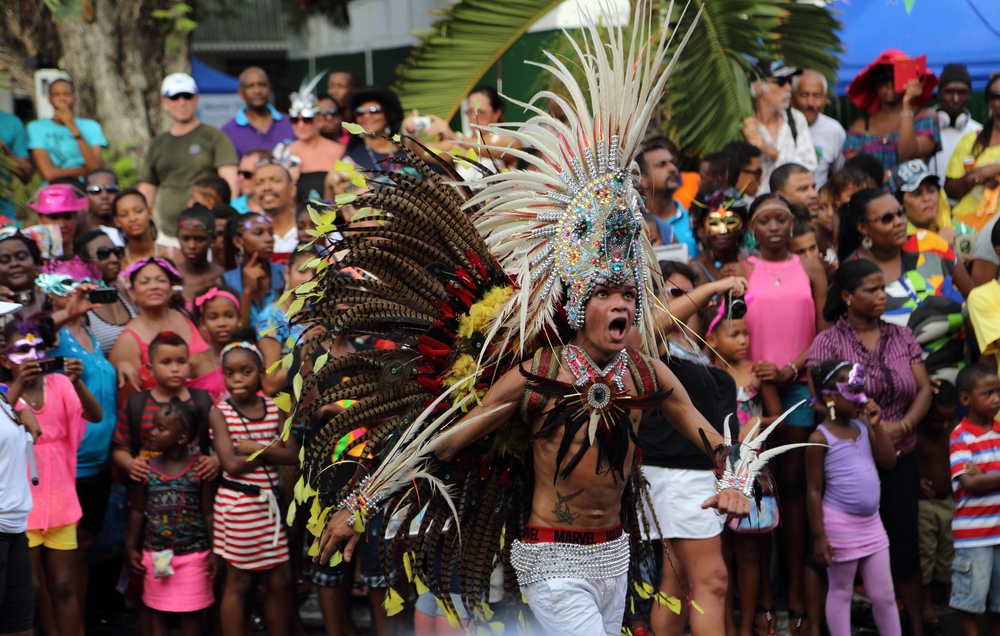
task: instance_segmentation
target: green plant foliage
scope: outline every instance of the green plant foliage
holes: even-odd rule
[[[300,33],[304,31],[309,19],[313,17],[323,17],[332,27],[346,29],[350,25],[348,8],[347,7],[349,0],[282,0],[283,12],[287,19],[290,27]]]
[[[0,152],[0,199],[9,199],[13,193],[12,183],[15,179],[14,174],[17,168],[17,161],[12,157],[6,153]]]
[[[41,174],[36,171],[26,185],[16,179],[12,181],[13,191],[13,201],[16,211],[17,219],[21,226],[27,226],[37,224],[37,216],[35,212],[27,207],[27,202],[31,200],[42,186]]]
[[[449,8],[436,12],[439,17],[429,29],[418,31],[420,40],[406,63],[399,68],[396,89],[405,110],[416,109],[423,113],[433,113],[448,121],[456,114],[462,100],[500,56],[509,47],[534,23],[559,4],[561,0],[460,0]]]
[[[72,21],[79,19],[83,12],[83,8],[84,4],[82,0],[44,0],[44,3],[51,13],[54,20],[59,21],[67,20]]]
[[[790,65],[815,69],[832,79],[837,65],[839,41],[834,32],[837,24],[826,8],[784,0],[692,0],[685,12],[682,3],[675,4],[671,20],[680,32],[685,32],[701,8],[701,13],[696,30],[681,53],[669,80],[665,94],[666,130],[689,156],[700,156],[719,149],[730,141],[739,138],[744,118],[753,114],[749,83],[756,60],[784,59]]]
[[[119,186],[123,189],[133,187],[138,183],[138,171],[135,166],[134,158],[126,154],[131,148],[136,145],[132,142],[127,142],[123,144],[116,144],[112,147],[103,149],[102,154],[102,163],[106,166],[110,166],[117,176]]]

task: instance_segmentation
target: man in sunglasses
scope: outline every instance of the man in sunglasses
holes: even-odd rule
[[[161,105],[169,117],[171,124],[169,130],[156,137],[151,143],[140,175],[138,188],[155,211],[154,217],[160,232],[156,242],[166,247],[180,248],[176,236],[179,215],[185,209],[190,198],[192,183],[203,175],[216,174],[226,180],[232,193],[238,191],[237,176],[238,159],[233,144],[225,133],[201,122],[196,113],[198,105],[198,88],[193,78],[185,73],[176,73],[166,76],[161,85]]]
[[[744,139],[762,151],[762,165],[761,186],[757,195],[769,192],[768,180],[775,167],[792,162],[802,165],[811,171],[817,168],[817,157],[807,120],[801,112],[791,106],[791,79],[802,72],[798,69],[786,66],[779,60],[771,62],[761,61],[756,68],[756,74],[751,77],[750,92],[754,102],[755,116],[746,118],[742,132]]]
[[[76,231],[78,236],[95,229],[99,229],[105,232],[116,246],[125,246],[120,232],[115,225],[113,203],[115,197],[120,190],[118,183],[117,175],[112,171],[105,168],[100,168],[87,174],[85,181],[84,190],[88,198],[88,208],[78,216]]]
[[[44,180],[50,182],[63,178],[81,178],[88,172],[102,166],[101,151],[107,144],[101,125],[96,121],[75,117],[73,110],[75,103],[74,86],[69,78],[60,78],[49,84],[49,101],[55,111],[52,118],[32,121],[27,126],[27,145],[34,163]]]
[[[245,104],[237,112],[234,118],[222,126],[221,130],[230,138],[240,158],[251,150],[262,148],[272,150],[278,143],[289,144],[296,138],[287,116],[281,113],[270,104],[271,88],[267,74],[259,67],[252,66],[247,68],[240,74],[238,94]]]
[[[800,74],[792,76],[792,106],[802,112],[809,125],[809,129],[816,151],[818,166],[813,172],[817,189],[821,188],[831,176],[844,166],[842,148],[847,135],[840,122],[822,113],[827,101],[828,89],[827,79],[819,72],[807,69]]]

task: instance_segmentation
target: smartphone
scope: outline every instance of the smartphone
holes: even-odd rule
[[[97,304],[111,304],[117,302],[118,298],[116,289],[106,288],[90,290],[87,295],[88,301]]]
[[[64,359],[61,355],[56,357],[46,358],[39,361],[39,366],[42,373],[47,374],[64,370]]]

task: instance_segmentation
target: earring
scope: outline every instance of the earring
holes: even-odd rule
[[[385,135],[389,135],[391,132],[391,130],[389,126],[386,126],[384,129],[384,133]]]
[[[245,252],[243,247],[240,247],[238,251],[238,255],[241,261],[244,257]]]
[[[833,400],[826,401],[826,405],[829,411],[831,420],[835,420],[836,418],[835,408],[835,404]]]
[[[863,248],[870,250],[873,244],[872,240],[870,236],[866,236],[862,239],[861,244]]]
[[[846,301],[847,306],[850,306],[852,303],[851,299]]]

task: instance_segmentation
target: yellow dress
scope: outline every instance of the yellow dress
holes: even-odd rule
[[[968,217],[976,213],[981,203],[988,194],[983,185],[977,185],[970,192],[966,194],[952,210],[952,218],[956,221],[962,221],[979,231],[996,210],[995,207],[988,213],[977,216]],[[950,159],[945,174],[946,178],[961,178],[966,172],[963,163],[964,158],[971,155],[977,132],[970,132],[961,138]],[[995,163],[1000,162],[1000,146],[993,146],[983,150],[976,159],[974,166],[980,167]]]

